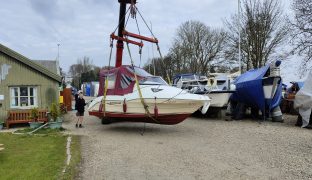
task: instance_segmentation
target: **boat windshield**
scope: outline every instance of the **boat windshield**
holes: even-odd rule
[[[181,78],[183,81],[196,80],[203,81],[201,80],[205,80],[208,78],[205,76],[194,74],[190,74],[192,75],[182,75]]]
[[[181,77],[183,81],[192,80],[196,80],[200,78],[198,76],[193,74],[194,75],[184,75]]]
[[[226,82],[226,80],[217,80],[217,85],[224,85]]]
[[[140,80],[139,83],[141,85],[168,85],[161,77],[157,76],[148,76],[150,77],[146,77]]]
[[[126,67],[128,68],[126,69],[132,73],[134,73],[134,69],[136,74],[136,75],[142,77],[146,77],[153,76],[147,72],[143,69],[136,67],[129,66],[130,67]]]

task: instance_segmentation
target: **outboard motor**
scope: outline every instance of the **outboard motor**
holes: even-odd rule
[[[270,66],[270,71],[268,76],[263,78],[263,88],[266,104],[272,105],[271,104],[272,100],[276,93],[279,83],[281,83],[280,71],[280,67],[281,61],[280,62],[279,60],[274,63],[271,63]],[[283,122],[283,118],[280,107],[278,106],[277,105],[270,113],[270,117],[272,117],[272,121],[277,122]]]
[[[283,122],[284,121],[281,110],[279,106],[278,106],[274,108],[271,113],[273,123],[274,122]]]

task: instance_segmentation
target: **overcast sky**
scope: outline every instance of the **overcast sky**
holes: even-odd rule
[[[60,43],[60,65],[66,72],[70,65],[76,63],[77,59],[86,56],[90,57],[95,65],[103,66],[108,64],[109,54],[109,36],[117,25],[118,23],[119,4],[117,0],[0,0],[0,22],[1,26],[0,31],[0,43],[14,50],[31,59],[55,60],[57,56],[57,44]],[[152,24],[153,31],[155,35],[159,40],[162,53],[166,54],[171,45],[173,39],[177,28],[182,23],[189,20],[198,20],[212,27],[222,27],[224,19],[230,17],[233,13],[237,12],[237,0],[138,0],[137,6],[149,24]],[[143,49],[143,64],[150,58],[158,56],[155,46],[152,52],[152,44],[146,43]],[[139,64],[138,48],[135,47],[131,49],[137,66]],[[280,0],[285,12],[289,12],[290,0]],[[144,23],[138,18],[142,35],[150,35],[145,27]],[[134,20],[129,21],[129,30],[133,32],[137,32]],[[122,64],[130,64],[129,58],[125,57]],[[116,59],[113,59],[113,65]]]

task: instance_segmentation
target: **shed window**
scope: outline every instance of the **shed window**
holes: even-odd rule
[[[20,87],[11,87],[10,90],[10,107],[13,108],[22,108],[37,107],[37,87],[29,86],[22,86]]]

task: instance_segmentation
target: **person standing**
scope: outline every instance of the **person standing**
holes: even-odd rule
[[[77,116],[78,118],[76,123],[76,127],[82,128],[83,127],[82,125],[84,113],[85,109],[84,108],[86,104],[84,99],[83,96],[82,92],[79,92],[78,98],[76,102],[77,112]]]
[[[74,96],[75,100],[75,110],[77,110],[77,101],[79,97],[79,93],[82,91],[80,90],[76,92]]]
[[[77,111],[76,114],[77,120],[76,127],[78,127],[79,115],[78,111],[76,110],[78,109],[77,106],[78,106],[77,101],[79,97],[80,92],[81,92],[83,91],[79,90],[75,93],[74,97],[75,99],[75,110]]]

